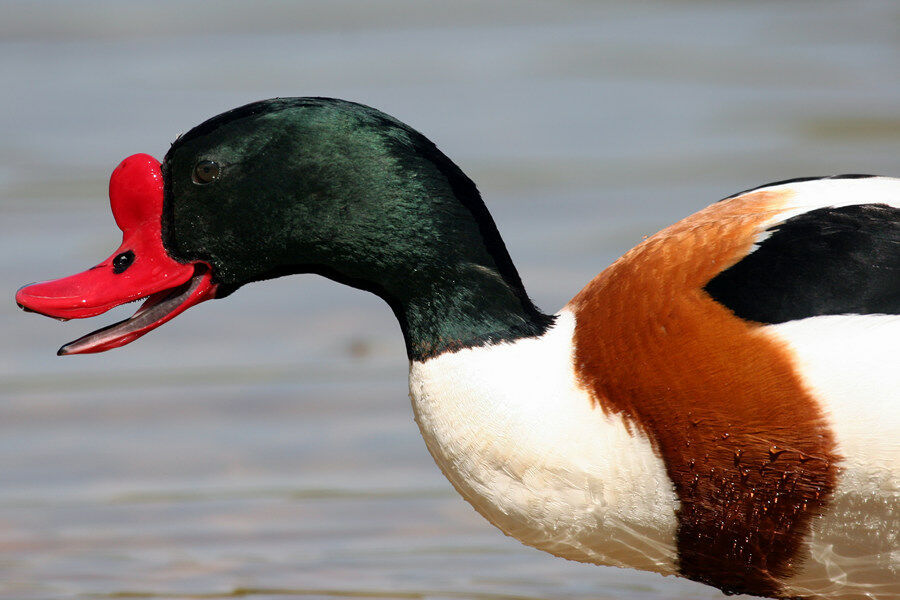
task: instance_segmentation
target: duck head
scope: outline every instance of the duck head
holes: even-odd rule
[[[145,300],[133,317],[90,334],[60,348],[59,355],[100,352],[130,343],[192,306],[209,299],[224,297],[247,283],[295,273],[316,273],[377,294],[387,301],[399,319],[411,358],[422,358],[449,349],[510,337],[541,334],[551,321],[531,304],[494,224],[473,183],[424,136],[390,116],[363,105],[327,98],[289,98],[260,101],[216,116],[176,139],[161,164],[144,153],[127,158],[114,170],[110,182],[110,204],[124,242],[108,259],[80,274],[22,287],[15,298],[23,309],[62,319],[93,317],[126,302]]]

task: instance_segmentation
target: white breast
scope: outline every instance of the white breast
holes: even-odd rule
[[[663,464],[644,435],[628,428],[619,416],[605,414],[579,386],[574,377],[572,339],[575,316],[563,310],[553,328],[541,337],[449,353],[410,365],[410,392],[417,423],[436,463],[462,496],[499,529],[524,543],[569,559],[674,574],[676,569],[676,496]]]

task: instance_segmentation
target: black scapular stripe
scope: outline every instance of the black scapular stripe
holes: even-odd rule
[[[709,281],[704,288],[715,300],[732,310],[739,318],[764,323],[778,323],[820,315],[853,314],[900,314],[900,209],[883,204],[865,204],[834,208],[822,208],[793,217],[770,229],[771,235],[743,259]]]

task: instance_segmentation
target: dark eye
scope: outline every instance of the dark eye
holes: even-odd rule
[[[113,259],[113,271],[115,274],[119,274],[125,271],[134,262],[135,256],[133,251],[130,250],[119,254]]]
[[[219,178],[221,170],[219,164],[213,161],[204,160],[197,163],[192,174],[192,180],[195,184],[202,185],[210,184]]]

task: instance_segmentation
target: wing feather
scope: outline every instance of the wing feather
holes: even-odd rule
[[[855,314],[900,314],[900,208],[881,204],[857,204],[848,206],[818,208],[792,217],[768,228],[765,237],[751,253],[707,282],[705,289],[714,299],[745,320],[773,324],[822,315]]]

